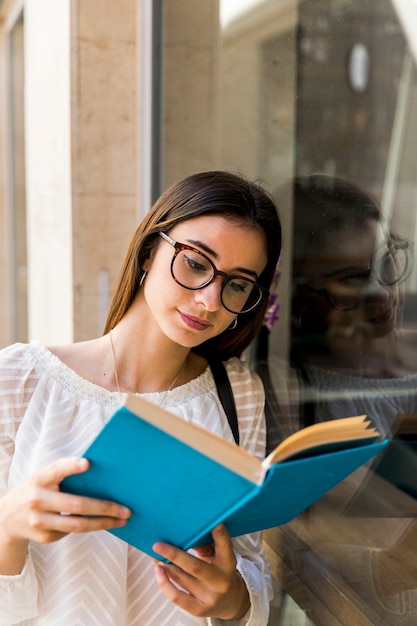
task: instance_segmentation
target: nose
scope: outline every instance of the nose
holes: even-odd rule
[[[218,310],[221,306],[221,299],[222,281],[221,277],[216,277],[213,281],[206,286],[202,288],[195,291],[195,301],[203,305],[206,310],[210,311],[214,311]]]
[[[363,288],[362,292],[363,296],[366,300],[372,300],[377,301],[382,303],[386,303],[389,299],[392,288],[385,285],[381,285],[373,276],[367,283]]]

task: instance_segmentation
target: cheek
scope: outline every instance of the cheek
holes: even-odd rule
[[[351,311],[340,311],[336,309],[331,310],[328,315],[329,327],[338,328],[354,327],[361,323],[365,318],[363,309],[358,308]]]
[[[155,312],[161,310],[167,306],[177,290],[177,285],[171,275],[169,264],[156,264],[154,261],[147,271],[147,274],[143,284],[143,291],[145,299],[151,311]]]

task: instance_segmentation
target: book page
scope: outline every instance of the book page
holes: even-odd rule
[[[309,449],[313,453],[316,448],[324,447],[336,442],[346,442],[346,448],[349,448],[349,442],[358,444],[362,439],[370,442],[376,439],[379,435],[378,431],[374,428],[366,415],[357,416],[317,423],[302,429],[291,435],[279,444],[275,450],[265,459],[263,463],[266,467],[304,451],[308,454]]]

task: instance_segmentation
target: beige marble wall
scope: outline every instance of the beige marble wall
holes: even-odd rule
[[[25,44],[26,78],[25,92],[28,283],[28,336],[52,344],[89,338],[101,332],[105,310],[125,249],[138,220],[138,120],[137,87],[138,83],[137,0],[115,0],[111,3],[93,0],[25,0]],[[0,295],[9,306],[0,307],[0,342],[4,345],[15,339],[12,323],[6,318],[9,311],[13,311],[13,295],[4,270],[12,261],[12,252],[3,245],[0,252]],[[0,174],[0,215],[3,243],[9,224],[6,197],[10,191],[2,168]],[[1,82],[1,102],[7,101],[6,86]],[[0,51],[0,62],[5,63],[5,53]],[[0,135],[0,148],[4,148],[5,138]]]
[[[72,135],[71,156],[72,178],[73,260],[74,301],[74,336],[76,340],[95,336],[102,331],[103,307],[109,295],[104,281],[99,291],[100,276],[109,276],[109,291],[114,284],[125,251],[138,221],[137,178],[138,169],[137,138],[138,131],[137,56],[136,34],[137,30],[137,4],[135,0],[116,0],[110,3],[93,0],[79,0],[73,3],[72,24],[72,107],[71,119]]]
[[[92,337],[101,332],[110,295],[126,248],[140,217],[149,207],[138,204],[148,170],[142,175],[138,146],[141,141],[141,157],[146,153],[141,117],[144,99],[139,91],[143,82],[141,70],[149,62],[149,40],[141,35],[140,27],[145,29],[144,14],[149,18],[151,6],[150,0],[4,0],[0,16],[8,18],[24,5],[26,77],[25,93],[28,284],[28,339],[37,338],[47,343],[60,343]],[[4,304],[0,309],[0,345],[6,345],[17,338],[13,328],[13,311],[16,299],[11,288],[8,269],[13,270],[13,251],[10,247],[10,186],[3,163],[8,158],[6,142],[7,115],[1,107],[0,142],[1,159],[0,174],[0,298]],[[5,29],[0,24],[0,64],[7,63]],[[9,97],[7,81],[1,74],[0,100],[2,108]]]

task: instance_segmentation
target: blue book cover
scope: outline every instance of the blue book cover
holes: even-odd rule
[[[232,537],[283,524],[292,519],[358,467],[377,454],[386,442],[368,443],[376,439],[375,435],[356,441],[354,447],[276,463],[270,467],[235,444],[179,417],[136,396],[129,396],[125,404],[117,410],[83,455],[91,461],[88,472],[67,477],[61,484],[62,491],[120,502],[132,510],[132,515],[126,526],[108,531],[156,558],[162,558],[153,552],[152,547],[156,541],[164,541],[185,549],[211,541],[210,529],[224,521]]]

